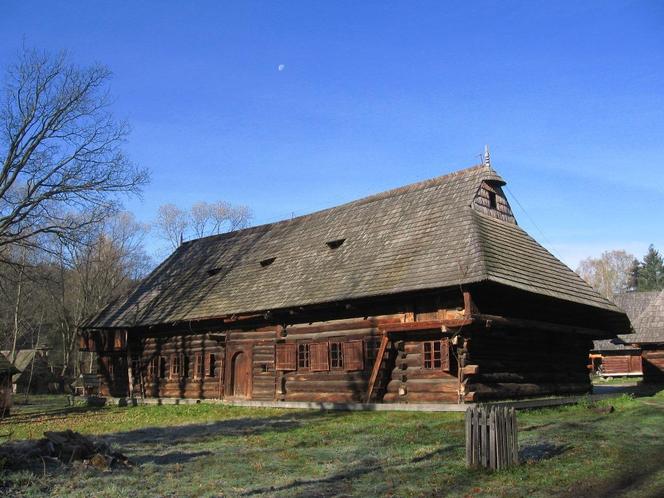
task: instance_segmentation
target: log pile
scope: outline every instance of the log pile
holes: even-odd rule
[[[126,456],[111,449],[108,444],[102,441],[96,441],[77,432],[69,430],[61,432],[46,431],[43,439],[11,442],[0,445],[0,462],[4,463],[5,468],[16,469],[30,467],[37,465],[46,465],[46,463],[69,464],[79,462],[102,471],[108,471],[116,467],[129,467],[133,465]]]

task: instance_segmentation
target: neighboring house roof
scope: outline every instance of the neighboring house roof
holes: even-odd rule
[[[20,371],[0,352],[0,374],[8,374],[12,375]]]
[[[85,325],[91,328],[138,326],[215,318],[235,314],[257,312],[455,286],[486,281],[496,282],[530,292],[621,314],[617,307],[596,292],[576,274],[547,251],[516,224],[494,218],[471,206],[483,182],[499,186],[505,183],[490,166],[481,165],[296,218],[186,242],[150,274],[134,291],[110,304]],[[333,250],[325,243],[342,239],[346,242]]]
[[[664,343],[664,290],[657,293],[656,297],[650,301],[648,305],[632,324],[635,332],[634,334],[620,336],[624,339],[632,343],[642,344],[649,343]]]
[[[600,352],[603,351],[637,351],[640,349],[625,343],[621,338],[613,338],[615,339],[601,340],[597,340],[593,341],[593,347],[592,351]]]
[[[44,352],[42,349],[21,349],[16,351],[15,356],[14,365],[18,370],[13,376],[12,382],[17,382],[20,377],[25,373],[29,373],[31,364],[36,354]],[[7,359],[11,358],[11,350],[0,351]]]
[[[621,309],[626,312],[630,322],[634,323],[647,307],[653,299],[655,299],[660,293],[660,291],[650,291],[646,292],[629,292],[613,295],[613,302]]]

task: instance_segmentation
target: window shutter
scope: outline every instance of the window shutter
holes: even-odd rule
[[[444,371],[449,372],[450,370],[450,354],[449,339],[444,337],[441,341],[441,366]]]
[[[342,347],[345,370],[351,371],[354,370],[363,370],[364,366],[363,345],[363,340],[354,340],[342,343]]]
[[[310,371],[329,371],[329,343],[327,342],[310,343]]]
[[[292,343],[287,344],[276,344],[276,370],[296,370],[297,358],[296,344]]]

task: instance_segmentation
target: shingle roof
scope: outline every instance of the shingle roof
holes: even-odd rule
[[[38,350],[36,349],[23,349],[15,351],[15,356],[14,365],[17,370],[13,378],[13,382],[17,382],[23,372],[30,368],[30,366]],[[0,353],[8,359],[11,357],[11,352],[8,350],[4,350],[0,352]]]
[[[625,340],[634,343],[642,344],[645,343],[664,343],[664,290],[657,294],[655,298],[651,300],[649,304],[632,324],[636,333],[628,335],[620,336]]]
[[[196,320],[246,313],[454,286],[489,280],[539,294],[616,312],[618,308],[598,294],[579,277],[536,242],[518,226],[478,212],[471,205],[483,181],[505,184],[491,167],[480,165],[297,218],[191,241],[183,244],[128,296],[111,304],[88,323],[87,327],[123,327]],[[330,249],[325,242],[346,239],[338,249]],[[276,257],[271,264],[264,266],[259,262]]]
[[[628,315],[630,322],[634,323],[652,301],[654,299],[660,294],[660,291],[650,291],[646,292],[630,292],[613,295],[613,302]]]
[[[597,340],[593,341],[593,351],[609,351],[618,350],[631,351],[638,350],[638,348],[631,346],[627,344],[620,338],[615,338],[613,339],[601,340]]]

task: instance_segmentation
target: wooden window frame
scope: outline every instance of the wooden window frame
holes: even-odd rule
[[[297,342],[296,357],[296,363],[298,371],[310,371],[310,357],[311,359],[310,350],[310,346],[311,342]]]
[[[381,337],[372,337],[365,340],[365,352],[366,358],[368,362],[373,363],[377,357],[380,349]]]
[[[450,371],[449,358],[449,339],[444,338],[442,339],[423,341],[422,344],[422,369],[430,371]]]
[[[206,376],[212,378],[216,377],[218,368],[216,354],[214,353],[208,353],[207,357],[208,359],[207,365],[205,367],[205,372]]]
[[[488,191],[489,203],[489,208],[494,210],[498,208],[497,197],[498,197],[496,192]]]
[[[168,379],[170,375],[170,366],[168,363],[168,358],[165,356],[159,356],[158,368],[157,377],[159,379]]]
[[[329,362],[330,370],[344,370],[344,360],[343,349],[343,341],[339,340],[329,341]]]
[[[202,353],[196,353],[194,356],[194,362],[193,377],[196,379],[204,379],[206,371],[205,366],[205,361],[204,357]]]
[[[181,378],[183,370],[183,355],[179,353],[175,354],[172,354],[169,369],[170,374],[169,375],[170,379],[177,379]]]

